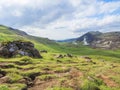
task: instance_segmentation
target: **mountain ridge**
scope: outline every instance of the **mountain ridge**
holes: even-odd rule
[[[88,32],[79,37],[75,39],[67,39],[69,40],[73,40],[69,42],[73,42],[78,43],[83,43],[83,45],[88,45],[93,48],[109,49],[115,49],[120,48],[120,31],[108,32],[105,33],[97,31],[92,31]],[[63,40],[63,42],[66,42],[68,40]]]

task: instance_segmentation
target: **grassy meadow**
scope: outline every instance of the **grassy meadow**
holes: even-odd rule
[[[87,46],[82,46],[81,44],[75,45],[71,43],[57,43],[51,40],[44,38],[37,37],[26,35],[22,36],[17,34],[13,31],[10,31],[7,27],[3,26],[0,26],[0,42],[5,42],[9,41],[18,40],[30,41],[34,43],[36,48],[40,51],[41,50],[47,50],[47,53],[39,53],[44,57],[40,59],[36,58],[31,58],[26,56],[22,57],[20,56],[12,58],[0,58],[0,90],[120,90],[120,50],[107,50],[93,49]],[[71,57],[67,56],[67,54],[71,54],[73,56]],[[57,56],[61,55],[64,57],[59,57]]]

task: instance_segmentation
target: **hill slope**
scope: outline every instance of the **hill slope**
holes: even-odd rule
[[[42,38],[29,35],[26,33],[22,31],[16,29],[10,28],[12,27],[8,27],[1,25],[0,26],[0,42],[4,41],[19,40],[25,40],[33,42],[38,49],[42,49],[43,50],[44,49],[50,51],[56,51],[54,49],[49,46],[51,46],[54,45],[52,46],[57,45],[57,46],[59,45],[55,42],[46,38]]]
[[[29,35],[22,31],[8,27],[1,25],[0,28],[0,42],[4,41],[19,40],[25,40],[30,41],[34,43],[36,48],[39,50],[46,50],[51,53],[68,53],[76,55],[95,55],[108,56],[113,57],[120,58],[119,52],[120,52],[119,50],[115,51],[107,50],[93,49],[88,46],[85,46],[81,44],[73,45],[75,44],[68,42],[70,43],[56,43],[55,41],[51,40],[50,40],[46,38],[37,37]]]

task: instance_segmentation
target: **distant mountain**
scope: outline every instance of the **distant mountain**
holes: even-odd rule
[[[90,44],[95,40],[97,40],[97,37],[101,35],[102,33],[98,31],[92,31],[87,33],[86,33],[80,37],[75,40],[78,42],[84,42],[85,38],[87,40],[85,41],[89,44]]]
[[[71,39],[60,40],[55,40],[58,42],[72,42],[76,40],[78,38],[73,38]]]
[[[82,43],[84,45],[88,45],[92,47],[93,48],[109,49],[115,49],[120,48],[120,32],[119,31],[117,32],[110,32],[104,33],[97,31],[90,31],[92,32],[88,32],[81,36],[75,39],[64,40],[65,43],[66,41],[69,42],[67,41],[77,43]]]
[[[80,37],[75,41],[79,42],[88,43],[87,45],[88,45],[94,48],[110,49],[115,49],[120,48],[120,32],[112,32],[102,33],[97,31],[95,32],[89,32]]]

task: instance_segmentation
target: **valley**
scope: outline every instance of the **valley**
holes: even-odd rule
[[[39,52],[42,57],[42,58],[17,55],[14,57],[0,57],[0,90],[120,90],[120,59],[120,50],[118,47],[114,49],[108,49],[92,48],[89,46],[83,45],[83,42],[79,42],[77,40],[77,45],[72,42],[57,42],[53,40],[50,40],[46,38],[32,36],[18,30],[14,29],[12,29],[9,27],[1,25],[0,28],[0,43],[5,43],[18,41],[25,42],[30,42],[35,45],[34,46]],[[26,49],[26,47],[22,48],[20,48],[20,50],[22,49]],[[117,47],[120,44],[118,43]],[[22,46],[22,44],[19,45]],[[83,41],[83,37],[82,40]]]

